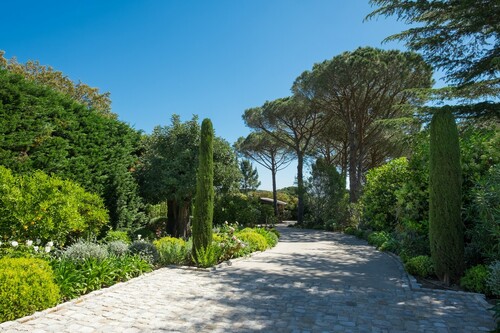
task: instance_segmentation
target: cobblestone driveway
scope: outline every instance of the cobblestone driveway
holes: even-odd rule
[[[495,326],[484,299],[474,294],[439,292],[411,289],[407,278],[396,259],[369,246],[364,242],[343,234],[282,228],[282,239],[276,248],[213,271],[204,271],[174,268],[164,268],[138,278],[86,296],[74,301],[14,322],[0,323],[0,332],[108,332],[112,333],[143,332],[451,332],[486,332]]]

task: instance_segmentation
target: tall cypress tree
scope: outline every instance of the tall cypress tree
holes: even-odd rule
[[[214,202],[214,191],[213,180],[214,176],[213,157],[213,144],[214,132],[210,119],[204,119],[202,123],[201,132],[201,138],[199,154],[199,164],[197,176],[197,181],[194,216],[192,229],[193,235],[193,254],[196,256],[197,251],[202,248],[205,248],[212,243],[212,226]]]
[[[464,233],[461,218],[461,178],[460,155],[458,132],[454,118],[449,107],[445,107],[434,113],[430,127],[430,159],[429,200],[430,204],[429,211],[429,234],[431,253],[436,273],[441,280],[448,284],[452,281],[457,281],[463,271],[464,241]]]

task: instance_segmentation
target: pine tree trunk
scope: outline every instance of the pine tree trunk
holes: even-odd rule
[[[274,163],[271,169],[272,177],[273,195],[273,203],[274,213],[275,217],[279,218],[279,214],[277,201],[277,197],[276,178],[276,169],[274,165]]]
[[[430,126],[430,139],[429,208],[429,235],[431,254],[438,277],[446,283],[457,282],[462,273],[464,266],[464,233],[461,218],[461,174],[459,141],[457,128],[451,111],[444,108],[434,114]]]
[[[304,196],[305,188],[304,190],[303,171],[303,154],[299,153],[297,155],[298,160],[297,167],[297,172],[298,194],[298,199],[297,218],[297,222],[299,225],[303,224],[304,220]]]

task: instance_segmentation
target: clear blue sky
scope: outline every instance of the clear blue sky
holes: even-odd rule
[[[232,143],[239,137],[249,133],[241,118],[245,109],[261,105],[266,101],[289,95],[291,85],[296,77],[316,63],[361,46],[371,46],[385,48],[402,48],[401,44],[380,44],[388,35],[401,31],[405,26],[391,18],[363,22],[364,17],[372,10],[367,0],[216,0],[212,1],[162,0],[85,0],[39,1],[3,1],[1,7],[3,15],[0,21],[0,49],[6,51],[6,58],[16,56],[20,62],[32,59],[60,70],[75,81],[80,81],[111,93],[113,111],[125,122],[148,133],[157,125],[168,125],[172,114],[179,114],[183,120],[188,120],[194,114],[212,119],[217,134]],[[278,188],[294,184],[295,170],[293,165],[278,174]],[[266,169],[258,168],[263,190],[272,188],[270,174]]]

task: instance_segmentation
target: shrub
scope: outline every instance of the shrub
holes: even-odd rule
[[[62,254],[63,257],[76,261],[80,260],[81,261],[92,258],[98,260],[103,260],[107,258],[109,254],[107,247],[97,244],[83,241],[79,241],[71,245],[67,248],[65,250]]]
[[[128,248],[128,244],[120,240],[114,240],[116,241],[112,241],[107,244],[107,249],[110,255],[112,255],[116,257],[121,257],[125,255],[129,252]]]
[[[425,277],[429,276],[434,274],[433,261],[429,256],[425,256],[421,256],[413,257],[406,261],[405,268],[408,273],[416,276]]]
[[[154,245],[148,242],[144,241],[134,241],[129,247],[129,251],[133,254],[137,255],[148,262],[153,265],[157,263],[159,259],[159,256],[158,251]]]
[[[273,233],[277,236],[278,240],[281,236],[281,235],[277,229],[273,228],[269,229],[268,230],[268,231]]]
[[[390,240],[390,235],[386,232],[382,231],[380,232],[373,232],[368,235],[368,243],[375,246],[375,247],[379,248],[386,242]]]
[[[72,238],[96,234],[109,219],[103,201],[99,196],[87,192],[76,183],[45,174],[39,170],[30,175],[14,176],[6,167],[0,166],[0,234],[8,239],[39,239],[43,242],[53,241],[60,245],[64,245],[68,238]]]
[[[491,292],[492,295],[496,296],[500,296],[500,261],[497,261],[489,265],[489,276],[487,280],[486,281],[487,286]]]
[[[267,249],[268,245],[265,237],[258,233],[253,229],[247,228],[243,229],[243,230],[236,233],[236,236],[244,242],[248,244],[249,250],[250,252],[259,251],[264,251]]]
[[[115,241],[122,241],[123,243],[130,244],[131,242],[130,237],[129,237],[127,232],[125,231],[111,230],[109,230],[106,235],[104,239],[105,242],[108,243]]]
[[[160,239],[153,242],[154,245],[158,251],[159,255],[159,261],[161,265],[168,265],[173,264],[178,265],[186,263],[187,259],[187,255],[186,242],[182,239],[170,237],[165,237]]]
[[[59,290],[58,286],[54,283],[54,277],[51,269],[49,265],[46,261],[40,259],[26,258],[4,258],[0,260],[0,322],[11,320],[51,307],[57,304],[60,298]]]
[[[197,257],[193,256],[193,261],[195,262],[196,266],[204,268],[211,267],[217,264],[220,256],[220,247],[214,244],[211,244],[205,248],[202,247],[196,250],[196,256]]]
[[[268,245],[268,247],[272,248],[273,247],[278,243],[278,237],[274,233],[267,230],[268,229],[260,228],[256,228],[252,230],[261,235],[265,238]]]
[[[489,276],[488,268],[484,265],[477,265],[466,270],[464,276],[460,280],[460,286],[466,290],[479,293],[488,294],[489,292],[486,282]]]

